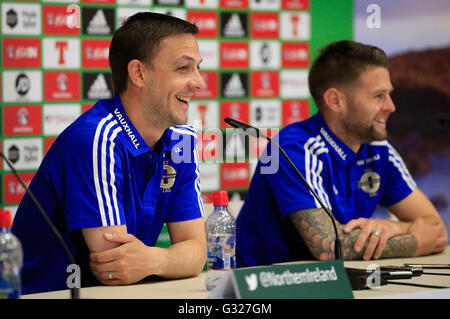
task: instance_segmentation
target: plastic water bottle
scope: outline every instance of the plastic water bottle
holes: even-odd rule
[[[216,191],[213,195],[214,210],[206,220],[207,248],[208,256],[207,265],[206,288],[209,291],[215,288],[218,282],[227,271],[235,268],[235,255],[236,233],[236,224],[235,219],[228,211],[228,195],[226,191]]]
[[[21,292],[21,282],[20,273],[23,261],[23,255],[22,246],[19,240],[11,231],[11,217],[10,212],[2,209],[0,209],[0,299],[19,299]]]

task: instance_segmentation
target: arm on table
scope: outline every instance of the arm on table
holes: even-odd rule
[[[336,222],[338,231],[342,244],[343,256],[345,260],[370,259],[420,256],[429,254],[442,252],[446,248],[448,237],[446,227],[432,204],[417,188],[406,198],[389,208],[399,219],[399,222],[383,219],[373,219],[361,218],[350,221],[346,226]],[[334,244],[335,236],[331,220],[323,209],[309,209],[291,213],[290,218],[312,253],[318,260],[334,259]],[[370,236],[373,231],[380,231],[380,237]]]
[[[206,260],[206,238],[203,218],[167,224],[172,243],[169,248],[153,247],[147,246],[134,236],[127,233],[126,225],[91,228],[82,230],[86,242],[91,252],[91,270],[100,282],[107,285],[121,285],[135,283],[150,275],[156,275],[166,278],[177,278],[195,276],[201,271]],[[108,279],[111,272],[113,279]]]

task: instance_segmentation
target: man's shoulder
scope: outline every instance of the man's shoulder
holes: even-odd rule
[[[280,130],[279,136],[278,136],[280,144],[285,145],[290,145],[294,144],[295,145],[304,144],[308,142],[311,138],[315,139],[318,134],[318,130],[315,124],[314,118],[309,118],[309,119],[299,122],[292,123]]]

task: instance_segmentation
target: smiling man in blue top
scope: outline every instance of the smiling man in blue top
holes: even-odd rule
[[[447,244],[448,236],[446,228],[434,206],[417,187],[400,156],[387,140],[386,121],[395,108],[389,94],[393,89],[389,76],[387,56],[378,48],[350,41],[340,41],[329,45],[323,49],[311,68],[309,75],[309,87],[319,112],[309,119],[286,126],[276,138],[302,174],[334,216],[341,241],[344,260],[420,256],[443,251]],[[237,266],[242,267],[300,260],[321,260],[334,259],[334,247],[335,235],[331,220],[283,156],[271,156],[279,161],[279,170],[272,174],[264,174],[265,166],[277,166],[267,160],[270,149],[273,155],[276,149],[269,143],[262,158],[258,163],[244,204],[237,218],[237,241],[236,250]],[[398,221],[370,218],[378,205],[386,206],[397,217]]]
[[[150,275],[157,275],[164,278],[177,278],[198,275],[206,262],[206,247],[195,132],[186,124],[189,101],[197,89],[204,87],[204,82],[199,72],[200,56],[197,42],[194,36],[198,31],[196,26],[177,18],[160,14],[146,12],[133,15],[115,32],[111,44],[109,57],[115,94],[112,99],[99,101],[60,134],[48,152],[29,187],[68,243],[81,270],[81,285],[86,286],[99,284],[120,285],[135,283]],[[21,240],[24,250],[24,265],[22,273],[23,294],[53,290],[66,289],[68,259],[27,194],[20,203],[13,225],[13,231]],[[167,223],[172,245],[167,248],[153,247],[164,223]]]

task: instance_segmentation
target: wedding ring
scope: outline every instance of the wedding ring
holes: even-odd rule
[[[113,279],[112,273],[110,271],[108,274],[108,279],[111,280]]]
[[[375,236],[379,238],[380,238],[381,233],[379,231],[375,231],[370,234],[374,236]]]

